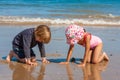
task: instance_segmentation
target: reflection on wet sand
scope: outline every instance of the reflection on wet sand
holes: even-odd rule
[[[9,64],[9,68],[13,71],[13,76],[12,76],[13,80],[36,80],[37,79],[37,80],[43,80],[45,74],[44,73],[45,73],[45,64],[41,64],[41,66],[40,66],[40,71],[39,70],[37,71],[38,73],[37,75],[38,75],[36,79],[36,76],[33,75],[35,73],[35,68],[36,68],[36,66],[30,66],[31,65],[21,64],[21,63],[11,63]],[[39,71],[39,72],[38,71]]]
[[[97,64],[93,64],[87,63],[87,65],[86,66],[82,68],[83,74],[83,80],[102,80],[101,74],[102,70],[103,72],[107,67],[108,62],[103,61],[103,62]],[[68,79],[71,80],[75,80],[74,77],[74,75],[72,71],[73,70],[68,63],[66,66],[66,70],[68,75]]]
[[[53,72],[50,73],[55,75],[54,78],[57,79],[61,79],[61,75],[62,76],[64,76],[62,78],[64,80],[74,80],[78,79],[82,80],[80,79],[87,80],[102,80],[101,73],[103,71],[107,68],[107,64],[109,63],[104,61],[102,62],[98,64],[93,64],[87,63],[85,67],[81,68],[80,68],[76,66],[76,67],[73,65],[74,63],[72,65],[70,64],[65,65],[65,67],[61,67],[61,68],[65,68],[66,69],[65,74],[67,75],[63,75],[65,76],[62,75],[64,71],[61,72],[61,74],[57,75],[56,71],[54,72],[52,69]],[[46,74],[46,69],[47,64],[42,64],[42,63],[37,66],[32,66],[24,64],[23,64],[16,62],[11,62],[10,64],[9,62],[9,67],[12,71],[12,80],[44,80],[48,79],[48,80],[50,79],[51,80],[51,77],[47,77],[49,76],[49,73]],[[49,64],[49,66],[52,65],[54,65],[58,63],[52,64],[53,63]],[[79,75],[82,74],[81,71],[82,69],[83,75],[84,76]],[[60,70],[56,68],[55,70],[57,70],[59,71]],[[48,69],[47,69],[47,70],[52,71]]]
[[[68,79],[70,80],[74,80],[73,77],[73,73],[71,68],[69,64],[67,64],[66,67],[67,72],[68,76]]]
[[[37,80],[43,80],[44,78],[46,66],[46,64],[42,63],[41,66],[40,70],[38,74],[39,74],[37,78]]]
[[[93,64],[87,63],[87,64],[83,69],[82,67],[83,72],[84,80],[102,80],[101,74],[102,70],[103,72],[107,67],[108,62],[103,61],[103,62],[97,64]]]
[[[17,63],[9,63],[9,66],[12,71],[13,69],[13,75],[12,76],[13,80],[34,80],[35,78],[36,77],[32,76],[32,71],[34,70],[34,66],[30,66],[25,64]]]

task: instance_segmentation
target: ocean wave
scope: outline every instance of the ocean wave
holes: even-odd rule
[[[111,14],[110,14],[106,16],[102,15],[98,15],[90,16],[90,15],[82,17],[84,16],[80,17],[82,18],[77,19],[73,18],[74,19],[63,19],[57,18],[59,19],[47,18],[42,18],[38,17],[36,18],[26,17],[12,16],[0,16],[0,24],[34,24],[38,23],[41,24],[39,23],[50,24],[54,25],[65,24],[72,24],[76,23],[78,24],[93,25],[116,25],[120,26],[120,17],[118,16],[114,16]]]

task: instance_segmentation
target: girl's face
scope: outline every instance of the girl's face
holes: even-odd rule
[[[78,44],[82,45],[83,43],[83,39],[79,39],[77,44]]]

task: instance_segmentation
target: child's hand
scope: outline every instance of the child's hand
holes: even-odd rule
[[[42,58],[42,63],[50,63],[46,58]]]
[[[69,62],[61,62],[58,64],[69,64]]]
[[[37,62],[30,62],[32,61],[28,58],[25,60],[26,64],[30,65],[37,66]]]

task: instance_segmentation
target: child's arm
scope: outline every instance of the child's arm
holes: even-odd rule
[[[73,51],[74,45],[70,45],[69,48],[67,56],[67,58],[66,62],[69,62]]]
[[[46,57],[45,51],[45,47],[43,43],[38,42],[38,46],[40,53],[41,58],[42,57]]]
[[[50,63],[46,58],[45,47],[43,43],[39,43],[38,41],[38,45],[40,53],[42,60],[43,63]]]
[[[85,49],[83,62],[80,64],[78,65],[81,66],[85,66],[87,61],[88,56],[90,48],[90,36],[89,34],[86,38],[85,43]]]
[[[67,56],[66,62],[62,62],[59,64],[68,64],[69,62],[73,51],[74,45],[70,45],[69,48]]]

